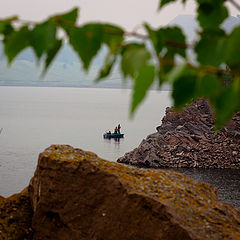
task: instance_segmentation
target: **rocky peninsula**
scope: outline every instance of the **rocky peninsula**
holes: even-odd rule
[[[223,129],[216,133],[214,131],[214,114],[208,102],[204,99],[200,99],[187,106],[179,113],[174,112],[173,108],[166,108],[166,114],[162,120],[162,125],[157,127],[157,132],[148,136],[146,139],[144,139],[138,147],[117,160],[118,162],[146,168],[166,168],[171,167],[178,168],[182,167],[191,168],[227,168],[240,169],[240,113],[239,111]]]
[[[22,192],[7,198],[0,198],[0,239],[32,239],[36,240],[45,239],[56,239],[117,240],[140,240],[203,239],[240,239],[240,213],[237,208],[218,201],[216,189],[208,184],[199,182],[178,173],[170,171],[132,168],[121,164],[103,160],[93,153],[73,148],[67,145],[53,145],[39,155],[39,161],[34,175],[28,187]]]

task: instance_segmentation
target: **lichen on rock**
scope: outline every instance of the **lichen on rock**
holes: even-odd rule
[[[116,239],[133,240],[146,239],[150,240],[171,239],[240,239],[240,211],[236,208],[217,201],[216,189],[208,184],[200,183],[178,173],[169,171],[131,168],[120,164],[103,160],[93,153],[88,152],[65,145],[53,145],[39,155],[38,165],[29,187],[31,202],[34,212],[32,222],[32,227],[34,231],[34,239],[84,239],[109,240]]]

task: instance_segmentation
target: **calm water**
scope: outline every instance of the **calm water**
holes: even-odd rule
[[[110,161],[114,161],[125,153],[138,146],[142,139],[150,133],[155,132],[155,127],[159,124],[167,106],[171,105],[168,92],[162,92],[152,91],[148,98],[132,120],[129,117],[129,105],[131,94],[131,90],[107,89],[54,88],[16,87],[0,87],[0,126],[3,130],[0,136],[0,194],[5,196],[19,191],[28,185],[30,179],[33,175],[37,162],[38,154],[52,144],[67,144],[97,153],[101,157]],[[125,138],[118,142],[111,140],[104,140],[102,135],[107,130],[113,130],[119,122],[122,127],[121,131],[125,134]]]
[[[0,136],[0,195],[6,196],[20,191],[27,185],[35,170],[39,153],[52,144],[69,144],[73,146],[97,153],[100,157],[114,162],[120,156],[138,146],[142,139],[151,133],[156,132],[155,127],[159,125],[162,118],[165,112],[165,108],[171,104],[168,92],[163,92],[151,91],[147,99],[137,112],[133,119],[129,119],[129,106],[131,95],[131,90],[106,89],[54,88],[13,87],[0,87],[0,126],[3,130]],[[186,174],[198,180],[210,182],[219,188],[219,195],[220,199],[240,207],[240,182],[239,171],[231,170],[206,171],[193,169],[194,170],[181,170]],[[112,130],[119,122],[122,127],[122,132],[125,133],[125,138],[118,141],[103,139],[102,134],[107,130]]]

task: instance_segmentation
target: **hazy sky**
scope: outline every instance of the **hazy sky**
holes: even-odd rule
[[[194,14],[195,5],[193,0],[188,0],[187,4],[184,8],[179,2],[168,7],[157,13],[157,7],[160,0],[1,0],[0,9],[0,19],[12,15],[17,14],[20,18],[28,20],[42,20],[48,16],[56,13],[57,12],[63,12],[68,10],[75,6],[80,7],[80,15],[79,22],[82,23],[90,21],[98,21],[111,22],[120,25],[128,30],[132,30],[137,26],[145,21],[149,22],[153,26],[165,25],[179,14]],[[232,15],[236,15],[237,11],[231,6],[230,13]]]

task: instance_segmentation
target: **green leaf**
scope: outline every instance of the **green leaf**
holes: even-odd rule
[[[196,72],[190,69],[186,68],[185,71],[177,77],[173,84],[173,87],[172,96],[174,100],[174,107],[178,109],[185,106],[187,104],[194,98],[196,89],[197,76]]]
[[[222,89],[222,84],[220,79],[214,74],[207,74],[202,77],[197,79],[197,84],[196,97],[206,97],[210,99],[215,97],[218,96]]]
[[[211,0],[213,1],[205,0],[198,0],[199,4],[198,11],[197,9],[198,16],[197,18],[201,27],[204,28],[215,28],[219,26],[228,16],[228,12],[227,8],[223,5],[224,0]]]
[[[121,48],[122,43],[124,39],[123,35],[124,33],[122,29],[116,26],[107,24],[103,24],[102,26],[103,30],[103,43],[104,43],[109,47],[109,51],[107,55],[106,56],[104,65],[101,69],[99,73],[99,75],[96,80],[96,82],[100,81],[102,79],[107,77],[110,73],[114,64],[116,61],[116,56],[119,52]]]
[[[39,60],[41,57],[41,56],[54,46],[54,45],[56,41],[56,27],[53,21],[51,20],[49,20],[45,22],[36,26],[35,27],[31,32],[30,37],[30,41],[35,53]]]
[[[99,75],[96,80],[96,82],[98,82],[102,79],[107,77],[109,75],[116,60],[116,56],[111,54],[110,52],[109,52],[106,57],[105,60],[104,66],[102,68],[99,73]]]
[[[2,34],[4,32],[6,23],[4,21],[0,21],[0,34]]]
[[[14,16],[9,18],[1,20],[0,21],[0,34],[2,34],[7,35],[11,33],[14,29],[12,26],[12,22],[19,19],[18,18],[17,16],[16,16]]]
[[[15,31],[13,32],[4,39],[4,47],[5,55],[6,55],[8,59],[8,63],[10,64],[17,55],[24,49],[29,46],[29,31],[27,26],[23,26],[22,28],[17,31]]]
[[[116,26],[107,24],[103,24],[102,26],[103,30],[103,42],[109,47],[110,51],[111,54],[115,55],[118,53],[124,39],[123,35],[124,33],[124,31],[120,28]]]
[[[78,8],[75,8],[71,10],[71,11],[64,14],[58,15],[53,17],[54,22],[61,27],[67,32],[75,25],[78,17]]]
[[[185,36],[182,31],[179,27],[166,27],[168,28],[163,28],[159,30],[161,33],[164,44],[164,46],[167,50],[167,53],[163,56],[169,56],[167,57],[174,56],[177,54],[178,54],[183,57],[186,57],[186,51]]]
[[[228,40],[227,41],[227,46],[225,50],[226,54],[226,61],[230,68],[234,68],[239,69],[240,67],[240,26],[238,27],[236,27],[230,35]]]
[[[11,22],[5,21],[1,21],[0,24],[0,34],[4,34],[5,36],[5,37],[10,34],[14,31],[14,27],[13,29]]]
[[[165,57],[172,58],[177,54],[178,54],[183,57],[186,57],[186,49],[185,36],[182,31],[179,27],[171,27],[161,28],[157,30],[154,30],[149,27],[149,25],[145,24],[145,27],[148,32],[150,40],[152,41],[155,50],[158,56],[160,54],[163,49],[168,50],[160,57]]]
[[[144,44],[130,43],[126,45],[125,46],[122,53],[122,57],[121,66],[122,72],[125,78],[128,76],[135,78],[141,68],[147,63],[151,56],[149,52],[147,50]]]
[[[180,65],[176,66],[168,73],[166,77],[166,81],[170,82],[168,83],[173,83],[186,71],[187,67],[187,65],[183,64],[185,65]]]
[[[163,40],[161,30],[154,30],[147,24],[145,24],[145,27],[148,33],[150,39],[157,54],[158,55],[162,51],[164,43],[163,44]]]
[[[168,56],[165,56],[161,58],[160,65],[160,72],[162,76],[166,75],[168,73],[172,70],[175,65],[174,59],[172,55]]]
[[[134,82],[133,94],[132,99],[131,110],[131,114],[133,114],[136,109],[142,101],[144,98],[147,92],[150,88],[154,81],[155,75],[155,67],[151,65],[146,65],[140,70],[138,75]]]
[[[145,27],[149,35],[149,37],[153,45],[158,59],[158,63],[160,66],[160,68],[158,72],[159,86],[161,86],[163,82],[167,81],[166,74],[171,71],[175,64],[175,55],[179,55],[185,58],[186,56],[186,49],[187,47],[185,41],[185,37],[181,29],[177,27],[171,27],[161,28],[157,30],[154,30],[149,27],[149,25],[145,24]]]
[[[175,2],[177,0],[160,0],[160,4],[159,8],[161,8],[166,5],[172,2]]]
[[[56,16],[56,18],[60,18],[62,20],[67,23],[74,24],[75,24],[78,17],[78,10],[79,12],[78,8],[73,8],[71,11],[61,15]]]
[[[220,29],[215,29],[217,30],[207,30],[202,33],[200,41],[196,44],[195,49],[196,54],[197,52],[197,59],[200,64],[205,65],[212,65],[217,67],[226,60],[223,58],[225,58],[226,43],[226,35],[224,31]]]
[[[45,64],[44,69],[42,75],[43,76],[45,75],[47,70],[55,57],[59,51],[62,45],[62,40],[56,40],[56,41],[53,47],[46,52],[47,56],[45,60]]]
[[[240,91],[236,91],[236,88],[235,90],[234,85],[230,85],[222,91],[216,99],[211,102],[213,103],[215,110],[216,113],[215,128],[218,130],[228,121],[230,120],[235,112],[239,111],[240,105],[239,97],[240,93]]]
[[[103,30],[101,25],[99,24],[87,24],[80,28],[71,28],[70,33],[69,31],[70,39],[70,43],[78,54],[82,61],[85,70],[88,70],[90,64],[93,58],[97,53],[101,47],[102,42],[103,38]]]

